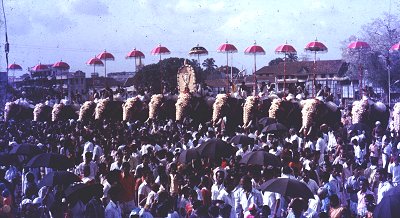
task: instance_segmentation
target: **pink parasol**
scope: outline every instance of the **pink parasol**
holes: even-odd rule
[[[247,55],[253,55],[254,57],[254,70],[253,74],[254,78],[254,95],[256,95],[256,89],[257,84],[256,77],[255,73],[257,68],[256,67],[256,56],[259,55],[265,55],[265,50],[260,46],[256,44],[256,42],[255,41],[253,45],[248,47],[244,52]]]
[[[101,59],[99,60],[104,60],[105,77],[107,77],[106,68],[106,64],[107,60],[112,61],[116,60],[115,59],[113,55],[105,50],[103,51],[105,52],[103,52],[98,55],[97,54],[97,58]]]
[[[145,56],[140,50],[136,50],[136,48],[133,49],[133,50],[129,52],[126,56],[126,59],[132,59],[132,57],[135,61],[135,70],[136,72],[137,65],[136,60],[139,59],[139,65],[141,65],[141,59],[146,57]]]
[[[226,71],[227,69],[226,76],[227,74],[227,79],[228,83],[227,84],[227,88],[226,92],[230,91],[229,90],[229,73],[228,69],[229,70],[228,66],[229,66],[228,58],[228,54],[230,53],[234,53],[238,52],[237,48],[232,44],[229,44],[227,40],[226,43],[223,44],[218,47],[217,52],[222,53],[226,53],[227,60]],[[233,81],[233,77],[232,66],[231,69],[231,82]]]
[[[286,56],[290,54],[296,54],[297,52],[295,48],[291,45],[287,44],[287,42],[284,44],[279,46],[275,49],[275,53],[280,54],[284,54],[284,83],[283,88],[284,96],[286,96]]]
[[[360,98],[362,97],[363,93],[363,85],[364,87],[363,80],[363,72],[362,66],[360,61],[362,52],[370,49],[370,45],[366,42],[362,41],[360,41],[357,39],[356,41],[349,44],[348,47],[349,50],[353,50],[357,52],[358,52],[359,58],[358,57],[359,67],[359,81],[360,79],[359,86]]]
[[[315,41],[308,43],[305,48],[305,51],[314,53],[314,61],[313,65],[314,71],[313,76],[312,95],[312,97],[315,97],[316,76],[316,54],[319,53],[325,53],[329,50],[328,49],[322,42],[317,41],[317,39],[315,39]]]

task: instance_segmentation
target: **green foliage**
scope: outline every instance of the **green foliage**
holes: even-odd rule
[[[371,46],[371,50],[354,51],[348,49],[347,46],[358,38],[354,35],[343,41],[341,46],[342,52],[342,57],[346,62],[350,63],[347,75],[353,78],[358,78],[360,66],[364,69],[364,77],[367,81],[372,83],[374,86],[383,88],[387,94],[388,90],[388,76],[387,69],[390,68],[391,72],[391,84],[400,79],[400,56],[399,52],[395,52],[389,53],[389,50],[392,45],[400,41],[400,21],[399,17],[393,15],[385,14],[382,17],[374,19],[369,23],[363,26],[361,31],[359,40],[367,42]]]

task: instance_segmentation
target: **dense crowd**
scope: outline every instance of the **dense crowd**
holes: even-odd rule
[[[42,167],[38,168],[25,167],[27,162],[33,155],[18,155],[15,164],[5,164],[0,170],[0,189],[3,200],[0,217],[221,217],[371,217],[375,207],[389,191],[400,183],[400,157],[398,152],[400,148],[399,137],[378,121],[370,132],[363,129],[350,129],[351,110],[343,109],[342,125],[334,130],[322,124],[315,137],[304,136],[294,129],[288,131],[271,133],[262,132],[260,126],[237,127],[236,131],[227,132],[223,125],[215,126],[211,123],[203,123],[196,127],[193,123],[170,120],[139,122],[118,122],[107,120],[96,120],[86,123],[74,120],[63,122],[8,121],[0,123],[0,146],[4,155],[17,146],[25,144],[34,145],[42,152],[66,155],[75,167],[66,169],[79,177],[80,181],[72,184],[55,184],[51,186],[40,186],[41,180],[55,169]],[[262,184],[275,178],[289,178],[304,182],[312,192],[314,199],[295,198],[260,189]],[[208,141],[217,139],[224,141],[234,148],[235,152],[226,157],[201,157],[182,162],[182,154]],[[259,150],[267,152],[279,158],[281,162],[279,166],[241,164],[241,159],[250,153]],[[67,190],[82,185],[92,188],[88,199],[69,195]],[[243,135],[251,139],[240,143],[231,143],[231,139],[238,135]]]

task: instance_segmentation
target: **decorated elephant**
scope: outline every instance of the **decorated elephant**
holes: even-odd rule
[[[34,109],[33,112],[33,119],[34,121],[43,122],[48,122],[52,120],[52,112],[53,108],[50,106],[43,103],[38,103],[40,104],[36,104]]]
[[[122,106],[123,102],[121,101],[113,101],[109,99],[99,99],[97,103],[95,110],[94,116],[95,120],[105,120],[118,121],[122,121],[123,117],[123,108]]]
[[[353,124],[360,123],[366,124],[368,126],[372,129],[375,125],[376,122],[379,121],[385,129],[388,125],[390,115],[390,111],[388,107],[387,107],[381,102],[375,102],[368,98],[364,98],[360,100],[353,102],[352,109],[351,114],[352,112],[352,122]]]
[[[225,129],[228,133],[232,133],[237,130],[238,127],[243,125],[243,106],[244,100],[232,97],[227,94],[218,94],[214,103],[213,106],[212,122],[214,126],[224,125]]]
[[[302,115],[302,126],[300,131],[309,136],[315,136],[321,125],[325,124],[333,129],[337,128],[341,121],[341,113],[337,106],[332,102],[324,102],[318,99],[307,99],[300,102],[302,109],[301,111]]]
[[[177,100],[177,96],[175,95],[170,96],[168,95],[165,96],[161,94],[154,94],[156,95],[152,95],[149,104],[149,120],[162,120],[175,119],[176,117],[176,107],[175,105]]]
[[[5,105],[4,113],[4,117],[5,121],[14,120],[18,121],[27,120],[32,120],[33,118],[33,108],[28,106],[29,105],[21,104],[20,104],[16,102],[7,102]]]
[[[275,119],[280,123],[289,128],[294,128],[298,131],[301,127],[302,121],[301,108],[299,104],[296,100],[290,100],[276,98],[272,100],[271,105],[268,112],[269,116],[270,117]]]
[[[128,98],[124,104],[123,105],[123,120],[126,121],[137,121],[135,120],[145,121],[148,116],[148,105],[144,102],[143,102],[139,96],[135,96],[137,97]]]
[[[93,101],[88,101],[84,102],[80,109],[79,114],[79,121],[83,122],[84,123],[89,123],[87,122],[92,121],[94,120],[96,105],[97,104]]]
[[[52,113],[52,120],[53,122],[62,121],[66,121],[70,119],[74,119],[75,120],[78,118],[78,114],[76,108],[72,105],[66,105],[62,103],[58,104],[56,104],[53,106]]]

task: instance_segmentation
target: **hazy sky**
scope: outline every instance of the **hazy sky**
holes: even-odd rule
[[[341,59],[340,42],[352,35],[357,35],[363,25],[389,11],[391,4],[391,13],[399,11],[398,1],[382,0],[250,0],[233,1],[200,0],[52,0],[4,0],[10,46],[10,62],[19,63],[25,69],[17,75],[25,73],[27,68],[40,63],[53,63],[62,59],[70,64],[72,71],[81,70],[90,74],[94,69],[84,64],[87,60],[105,49],[113,54],[117,60],[107,63],[107,71],[134,71],[134,60],[125,60],[125,55],[135,47],[146,54],[145,64],[158,62],[158,58],[150,54],[151,50],[160,43],[170,49],[172,54],[164,57],[178,57],[189,58],[187,52],[198,43],[208,49],[210,57],[216,59],[217,66],[226,64],[226,56],[216,52],[217,47],[227,40],[238,48],[239,52],[233,55],[233,65],[240,69],[244,68],[252,73],[253,58],[242,54],[246,47],[252,45],[254,41],[265,48],[267,55],[257,57],[257,65],[261,67],[267,64],[270,60],[280,56],[274,53],[275,48],[286,41],[297,49],[300,57],[304,52],[304,46],[316,38],[327,46],[330,52],[318,56],[322,59]],[[4,43],[4,26],[2,21],[0,32],[1,51],[0,62],[0,70],[5,72]],[[104,71],[101,67],[98,72]]]

